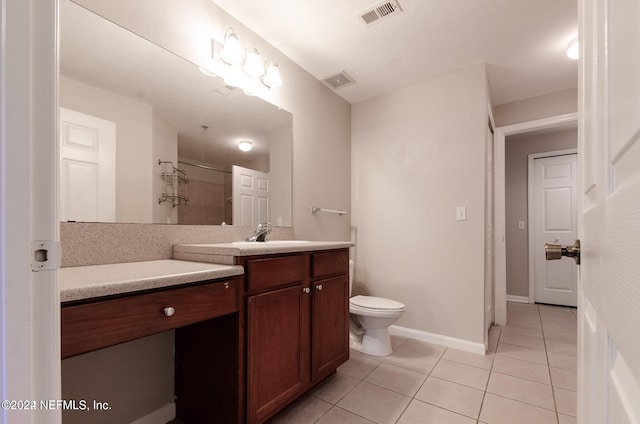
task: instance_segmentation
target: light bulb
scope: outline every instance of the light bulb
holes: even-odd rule
[[[220,53],[220,57],[225,63],[233,65],[237,65],[242,63],[243,59],[242,54],[242,50],[238,38],[231,28],[228,28],[225,34],[224,42],[222,50]]]
[[[570,42],[566,53],[569,58],[574,60],[578,60],[579,58],[579,43],[577,38]]]
[[[263,78],[263,83],[269,87],[278,87],[283,84],[277,63],[270,61],[267,65],[265,74]]]
[[[248,75],[252,77],[259,78],[264,74],[264,68],[262,65],[260,54],[257,49],[253,48],[251,49],[247,49],[244,62],[243,71]]]

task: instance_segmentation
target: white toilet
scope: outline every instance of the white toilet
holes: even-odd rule
[[[350,298],[349,307],[352,318],[352,322],[350,334],[351,347],[366,354],[374,356],[389,356],[392,352],[391,342],[388,328],[406,311],[406,306],[399,302],[389,299],[377,297],[359,295]],[[353,261],[349,261],[350,282],[349,293],[351,296],[351,291],[353,283],[354,265]]]

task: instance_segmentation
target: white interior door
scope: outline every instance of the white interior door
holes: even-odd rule
[[[577,307],[577,271],[573,261],[547,261],[542,247],[546,243],[553,243],[571,246],[577,238],[577,213],[576,204],[577,154],[568,154],[548,157],[539,157],[532,160],[531,203],[530,207],[533,217],[532,237],[534,246],[532,258],[534,297],[535,302]]]
[[[115,167],[116,123],[64,108],[60,108],[60,217],[61,221],[116,222],[116,172]]]
[[[268,174],[250,169],[234,165],[232,168],[232,215],[233,225],[252,226],[269,221],[269,183]]]
[[[579,271],[578,310],[578,423],[615,424],[640,423],[640,119],[640,50],[636,47],[640,36],[640,2],[628,0],[579,0],[581,63],[579,76],[580,108],[579,146],[581,157],[581,224],[582,264]]]

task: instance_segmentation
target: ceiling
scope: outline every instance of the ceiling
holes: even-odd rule
[[[566,58],[566,47],[577,35],[577,2],[573,0],[397,0],[403,11],[368,25],[359,18],[362,12],[387,1],[379,0],[212,0],[218,5],[255,32],[319,80],[345,70],[357,83],[335,90],[339,95],[351,103],[356,103],[406,85],[473,65],[486,63],[491,96],[495,106],[577,86],[577,62]]]

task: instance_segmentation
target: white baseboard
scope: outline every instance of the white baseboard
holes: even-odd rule
[[[168,403],[162,407],[132,422],[131,424],[164,424],[176,418],[175,403]]]
[[[485,355],[485,347],[484,343],[473,342],[448,336],[431,333],[404,327],[393,325],[389,327],[390,334],[397,336],[404,337],[453,348],[478,354]]]
[[[525,296],[507,295],[506,296],[506,300],[511,302],[524,303],[529,303],[529,297]]]

